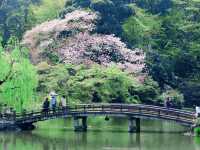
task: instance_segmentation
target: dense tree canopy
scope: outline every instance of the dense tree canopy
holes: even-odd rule
[[[198,89],[199,82],[200,67],[199,69],[200,64],[199,27],[200,20],[199,16],[200,2],[195,0],[188,1],[186,0],[138,0],[134,1],[122,0],[118,1],[106,0],[91,0],[85,1],[77,0],[73,0],[71,4],[72,7],[87,8],[100,13],[101,17],[97,31],[101,33],[113,33],[123,38],[127,42],[129,46],[143,48],[147,55],[146,60],[146,64],[150,74],[159,84],[162,90],[165,91],[167,85],[179,90],[184,94],[187,104],[192,105],[198,103],[195,95],[187,92],[187,87],[189,91],[191,88]],[[65,11],[70,7],[67,4]]]
[[[200,61],[199,32],[199,22],[198,18],[194,17],[197,13],[193,11],[191,5],[190,7],[186,4],[187,9],[183,7],[176,11],[178,6],[174,6],[170,12],[163,16],[161,28],[158,32],[153,34],[152,38],[155,42],[151,44],[153,49],[149,53],[150,58],[148,62],[150,62],[148,67],[155,80],[159,82],[161,87],[167,84],[175,88],[181,89],[185,86],[184,90],[192,81],[195,90],[195,82],[197,89],[199,83],[200,65]],[[192,100],[194,105],[195,104],[192,95],[189,96],[187,92],[183,91],[188,104]],[[197,4],[196,9],[199,9]],[[186,14],[190,14],[189,16]]]
[[[31,99],[33,92],[37,85],[37,79],[39,83],[36,96],[44,95],[53,89],[69,97],[70,102],[80,102],[80,97],[84,97],[83,102],[113,102],[124,102],[156,104],[160,104],[168,97],[172,98],[174,105],[181,107],[183,102],[186,106],[200,105],[199,95],[200,85],[200,0],[65,0],[60,0],[56,1],[52,0],[2,0],[0,3],[0,34],[2,37],[0,51],[0,66],[6,66],[1,69],[0,78],[0,100],[12,105],[25,106],[25,99]],[[16,36],[19,40],[24,39],[21,43],[30,48],[28,52],[18,44],[12,42],[8,42],[11,36]],[[29,88],[26,88],[28,95],[20,92],[25,89],[25,82]],[[37,70],[29,63],[29,58],[34,65],[37,65]],[[84,94],[80,91],[86,91]],[[122,87],[119,91],[118,87]]]
[[[28,6],[30,2],[31,1],[18,0],[12,1],[14,0],[4,0],[1,2],[0,9],[0,32],[2,35],[4,42],[5,42],[9,39],[11,35],[19,37],[22,37],[22,35],[25,30],[25,25],[28,18]]]
[[[0,34],[3,38],[3,43],[5,44],[11,36],[15,36],[21,39],[24,32],[28,29],[29,29],[35,25],[44,21],[52,19],[58,16],[59,12],[64,6],[65,0],[59,0],[57,1],[51,0],[6,0],[1,0],[0,7]]]

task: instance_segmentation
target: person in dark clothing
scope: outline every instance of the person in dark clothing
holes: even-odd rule
[[[171,102],[169,96],[166,101],[166,107],[169,109],[171,106]]]
[[[45,98],[45,100],[43,104],[43,110],[42,110],[45,115],[45,117],[48,113],[50,103],[48,99],[49,98]]]

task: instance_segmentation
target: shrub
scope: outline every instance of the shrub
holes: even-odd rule
[[[95,66],[89,69],[83,68],[79,70],[78,70],[76,75],[70,78],[67,84],[69,88],[69,97],[70,97],[72,101],[73,99],[80,100],[87,103],[90,102],[100,102],[121,103],[128,103],[126,102],[133,103],[138,103],[138,101],[134,100],[134,96],[132,98],[127,89],[131,86],[135,86],[136,84],[140,84],[130,77],[125,73],[114,67],[103,68],[99,66]]]
[[[163,101],[164,102],[167,98],[168,97],[172,100],[172,104],[173,106],[172,107],[178,108],[182,108],[184,101],[184,99],[183,94],[176,90],[169,90],[165,92],[161,95],[162,102]]]
[[[131,87],[129,90],[130,94],[134,96],[136,95],[139,100],[143,103],[148,104],[155,104],[159,105],[160,104],[159,93],[160,95],[160,90],[158,84],[150,78],[147,78],[143,81],[145,82],[141,85],[136,87],[137,88]]]
[[[195,128],[194,132],[196,136],[200,137],[200,127],[196,127],[198,128]]]
[[[140,101],[138,95],[131,95],[129,92],[129,87],[136,87],[140,85],[133,77],[122,71],[115,66],[113,66],[106,68],[102,67],[98,65],[93,66],[90,68],[82,65],[78,66],[66,65],[60,65],[52,66],[48,68],[46,64],[44,63],[39,65],[40,70],[39,71],[40,75],[39,82],[38,91],[42,93],[47,93],[52,90],[54,90],[60,95],[66,95],[69,103],[78,103],[82,102],[83,103],[98,102],[121,103],[139,103]]]

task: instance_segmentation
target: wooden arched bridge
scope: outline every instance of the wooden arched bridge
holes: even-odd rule
[[[158,119],[170,121],[173,121],[177,123],[188,127],[191,129],[197,126],[197,117],[195,113],[196,112],[182,110],[155,106],[138,104],[135,105],[131,104],[82,104],[84,105],[66,106],[68,107],[57,108],[54,110],[49,110],[45,111],[45,112],[41,110],[28,112],[10,114],[6,114],[1,117],[1,121],[0,123],[1,129],[14,128],[18,127],[22,129],[33,127],[33,123],[40,121],[49,120],[51,119],[72,117],[74,120],[74,127],[75,131],[87,131],[87,117],[92,116],[104,116],[127,117],[129,121],[129,132],[140,132],[140,119]]]

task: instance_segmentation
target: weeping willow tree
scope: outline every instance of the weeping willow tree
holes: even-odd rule
[[[33,97],[35,93],[34,93],[37,86],[37,75],[35,67],[31,64],[28,58],[27,50],[25,48],[21,47],[17,40],[11,40],[11,42],[6,47],[6,51],[1,45],[0,48],[0,99],[0,103],[3,104],[7,104],[12,107],[13,107],[18,111],[19,111],[32,105],[34,101]]]

